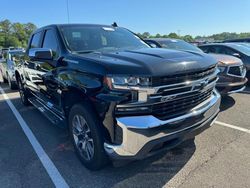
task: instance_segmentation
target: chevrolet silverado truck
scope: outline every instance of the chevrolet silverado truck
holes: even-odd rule
[[[216,60],[205,54],[152,48],[132,32],[122,27],[103,25],[79,24],[64,24],[60,25],[50,25],[39,29],[32,34],[26,52],[16,70],[15,74],[19,88],[21,101],[25,105],[32,104],[40,111],[54,124],[58,126],[68,128],[76,153],[84,165],[91,170],[101,169],[110,159],[114,161],[125,160],[136,160],[176,146],[185,140],[193,137],[212,125],[219,111],[220,96],[215,89],[218,70],[216,66]]]

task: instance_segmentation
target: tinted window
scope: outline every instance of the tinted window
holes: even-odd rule
[[[238,51],[248,56],[250,56],[250,48],[246,46],[238,44],[234,44],[232,43],[231,42],[230,47],[233,48]]]
[[[58,46],[56,36],[52,30],[47,30],[45,34],[44,40],[43,43],[43,48],[48,48],[52,50],[53,56],[53,57],[57,57],[58,53],[57,54],[58,48]]]
[[[39,44],[41,37],[42,32],[39,32],[33,35],[30,48],[38,48],[39,46]]]
[[[189,51],[200,52],[198,53],[202,52],[199,48],[193,45],[181,40],[177,40],[173,39],[171,40],[164,40],[158,41],[162,46],[164,48],[171,49],[180,50]]]
[[[211,46],[201,46],[200,48],[206,53],[215,53],[215,54],[219,53],[220,50],[221,52],[221,47],[217,46],[213,46],[209,45]]]
[[[219,55],[220,54],[232,55],[236,52],[231,49],[226,47],[220,47],[218,51]]]
[[[143,48],[150,48],[147,44],[134,34],[123,28],[104,27],[100,26],[62,26],[61,31],[69,49],[74,52],[79,53],[83,53],[91,51],[97,51],[101,52],[106,51],[114,51],[133,50]]]

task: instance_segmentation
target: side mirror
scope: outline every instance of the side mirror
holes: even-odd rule
[[[232,54],[234,57],[241,58],[241,55],[239,53],[236,53]]]
[[[28,54],[31,59],[46,60],[51,60],[53,59],[52,50],[47,48],[33,48],[31,49],[30,49]]]

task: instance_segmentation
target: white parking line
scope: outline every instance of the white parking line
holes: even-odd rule
[[[241,91],[240,93],[246,94],[250,94],[250,91]]]
[[[3,90],[0,85],[0,91],[4,98],[7,103],[18,121],[22,129],[32,146],[34,150],[51,179],[55,186],[58,187],[68,188],[69,186],[61,175],[56,167],[46,153],[34,135],[31,130],[18,111],[14,106],[12,102],[10,101],[9,97],[5,94],[4,90]]]
[[[215,125],[216,124],[230,128],[241,131],[247,133],[249,133],[250,135],[250,130],[243,128],[233,125],[232,125],[218,121],[215,121]]]

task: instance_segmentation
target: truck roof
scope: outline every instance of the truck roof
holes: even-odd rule
[[[45,26],[42,27],[37,29],[34,33],[38,32],[45,29],[49,27],[51,28],[52,27],[58,28],[59,27],[63,27],[78,26],[93,27],[113,27],[112,25],[98,24],[84,24],[78,23],[74,23],[72,24],[52,24]]]

